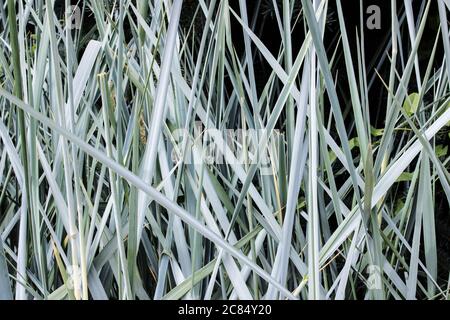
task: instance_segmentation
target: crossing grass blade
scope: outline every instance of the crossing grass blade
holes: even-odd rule
[[[35,0],[7,0],[0,10],[0,260],[0,299],[339,299],[449,299],[450,282],[442,246],[450,195],[448,133],[450,126],[450,43],[447,23],[450,1],[389,1],[383,14],[391,20],[374,52],[368,46],[375,33],[365,24],[365,1],[291,0],[228,1],[86,0],[66,13],[71,1]],[[351,6],[359,12],[359,22],[352,26],[346,18]]]

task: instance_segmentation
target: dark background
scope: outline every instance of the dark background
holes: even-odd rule
[[[377,65],[391,36],[391,0],[363,0],[363,14],[368,6],[375,5],[380,6],[382,23],[380,30],[370,30],[365,27],[365,52],[369,78],[375,76],[375,80],[370,88],[369,93],[371,124],[374,128],[383,128],[384,124],[387,93],[382,82],[375,74],[375,69],[387,83],[389,75],[389,61],[382,66]],[[247,6],[249,23],[255,26],[254,31],[273,54],[277,56],[281,41],[279,31],[274,12],[272,0],[247,0]],[[450,262],[450,218],[448,202],[439,183],[436,183],[436,201],[435,206],[438,249],[439,276],[441,281],[447,281]],[[419,52],[421,72],[425,72],[439,25],[439,16],[436,1],[432,0],[432,4],[426,27]],[[337,76],[336,84],[342,107],[347,115],[347,122],[351,122],[353,116],[346,112],[351,111],[349,89],[345,86],[347,82],[343,51],[338,49],[338,53],[332,70],[333,76]],[[341,0],[352,54],[356,59],[356,32],[360,24],[360,0]],[[334,52],[339,34],[339,24],[335,1],[330,1],[325,37],[325,45],[329,59]],[[203,13],[199,12],[195,15],[198,4],[198,0],[184,0],[181,18],[181,30],[187,31],[194,19],[196,30],[202,30],[204,22]],[[253,46],[254,60],[254,67],[256,74],[257,90],[261,91],[270,75],[271,69]],[[232,36],[235,47],[239,55],[244,59],[244,50],[242,29],[239,23],[232,16]],[[303,22],[301,17],[291,36],[293,44],[293,57],[295,57],[304,39]],[[404,52],[409,52],[410,48],[408,31],[405,23],[400,30],[402,39],[408,39],[404,44]],[[84,18],[83,30],[91,30],[95,23],[93,16]],[[440,68],[443,55],[443,49],[440,41],[436,57],[436,68]],[[438,136],[436,144],[449,144],[449,136],[447,131]],[[414,0],[413,4],[415,16],[419,13],[420,6],[426,1]],[[239,0],[228,0],[234,11],[239,12]],[[400,16],[404,13],[403,1],[397,1],[397,9]],[[413,92],[417,90],[413,75],[408,91]],[[294,15],[298,13],[301,8],[301,0],[296,0]],[[63,11],[64,1],[56,0],[55,6]],[[276,0],[281,13],[281,0]],[[286,119],[280,118],[280,127]],[[199,42],[200,36],[198,32],[195,39]],[[368,16],[364,14],[364,25]],[[352,137],[356,133],[348,130]],[[124,21],[127,30],[128,21]],[[89,35],[95,38],[95,32]],[[355,58],[355,68],[357,63]]]

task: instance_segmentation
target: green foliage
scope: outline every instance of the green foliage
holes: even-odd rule
[[[317,0],[283,1],[267,15],[273,1],[264,1],[264,15],[253,14],[249,1],[129,1],[88,0],[80,2],[81,28],[69,28],[52,0],[30,0],[25,15],[20,0],[10,0],[0,19],[0,299],[447,299],[449,295],[448,269],[440,268],[435,214],[442,196],[450,199],[449,153],[444,138],[450,118],[449,100],[450,50],[446,4],[438,0],[440,28],[429,31],[431,1],[422,1],[420,13],[413,11],[409,0],[400,8],[391,0],[392,33],[370,62],[366,56],[371,35],[364,25],[346,30],[344,1]],[[280,48],[268,50],[265,37],[258,33],[261,19],[273,19],[278,29],[271,30],[280,41]],[[257,133],[244,137],[227,135],[226,130]],[[333,33],[327,28],[331,9],[336,19]],[[186,10],[196,16],[189,25],[183,15]],[[375,121],[371,109],[378,105],[383,107]],[[426,51],[423,38],[435,40]],[[291,36],[293,28],[303,37]],[[220,161],[206,153],[211,149]],[[388,98],[373,101],[372,96]]]

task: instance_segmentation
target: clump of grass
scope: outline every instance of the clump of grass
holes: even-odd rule
[[[450,199],[447,147],[441,142],[450,122],[449,95],[450,53],[447,1],[423,1],[417,12],[408,0],[391,2],[391,35],[371,64],[366,58],[367,30],[364,25],[364,6],[361,0],[360,25],[356,31],[347,29],[342,1],[337,0],[333,14],[338,32],[331,48],[326,45],[330,12],[328,0],[276,1],[253,4],[215,0],[194,2],[192,25],[180,27],[183,1],[87,0],[79,3],[80,25],[59,17],[53,0],[9,1],[0,15],[0,299],[447,299],[449,295],[449,273],[439,268],[435,213],[440,196]],[[269,8],[278,28],[274,33],[281,43],[277,53],[267,48],[256,26],[266,15],[253,14]],[[424,31],[436,4],[441,25],[433,36],[432,49],[423,51]],[[380,122],[371,120],[373,90],[387,97]],[[296,51],[298,39],[291,36],[294,29],[305,35]],[[337,63],[344,65],[345,73],[336,81]],[[259,65],[267,66],[267,77],[259,78]],[[235,37],[243,38],[239,47]]]

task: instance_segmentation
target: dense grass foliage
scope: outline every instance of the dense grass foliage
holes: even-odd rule
[[[437,239],[450,237],[439,220],[447,218],[450,189],[448,138],[450,119],[450,48],[448,0],[391,0],[382,11],[384,40],[374,43],[374,32],[367,27],[367,1],[351,0],[354,25],[345,23],[350,1],[294,0],[84,0],[71,7],[71,1],[36,0],[0,0],[0,299],[448,299],[449,293],[448,250]]]

